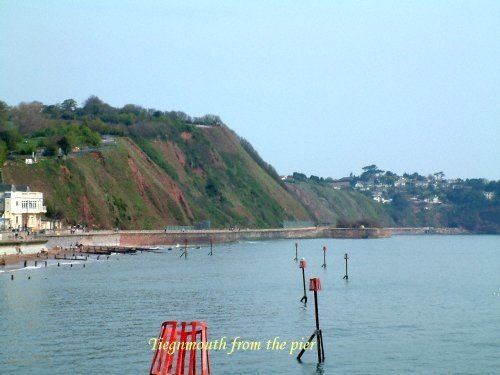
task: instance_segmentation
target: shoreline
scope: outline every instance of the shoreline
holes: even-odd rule
[[[82,253],[76,249],[55,247],[45,251],[36,253],[28,254],[12,254],[4,255],[0,256],[0,271],[3,266],[9,266],[17,264],[23,264],[24,261],[30,262],[39,261],[41,262],[52,258],[57,255],[82,255]]]
[[[236,242],[242,240],[296,239],[320,238],[347,239],[387,238],[393,235],[459,235],[470,234],[470,232],[456,228],[344,228],[312,227],[308,228],[241,230],[204,230],[182,231],[147,230],[119,231],[98,231],[75,233],[65,233],[64,231],[44,236],[48,241],[49,245],[47,250],[30,254],[16,254],[0,255],[0,267],[16,264],[21,264],[25,261],[43,261],[58,255],[86,255],[73,245],[79,243],[88,246],[95,246],[110,247],[119,246],[132,248],[140,246],[144,247],[182,245],[187,243],[188,247],[218,243]]]

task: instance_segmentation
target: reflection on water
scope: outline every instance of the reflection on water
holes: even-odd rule
[[[307,306],[300,302],[303,292],[301,271],[295,261],[295,240],[251,242],[215,246],[213,256],[208,256],[208,248],[189,250],[188,259],[180,258],[182,248],[134,256],[115,255],[108,259],[58,263],[52,260],[48,264],[24,269],[0,268],[0,373],[75,374],[147,374],[152,357],[149,339],[157,336],[162,320],[207,321],[209,341],[225,338],[229,348],[210,352],[212,372],[217,374],[313,374],[462,373],[493,374],[500,366],[498,332],[500,324],[499,236],[416,236],[374,240],[299,240],[299,258],[307,258],[306,279],[320,276],[323,290],[318,293],[320,321],[325,347],[326,362],[318,365],[316,351],[306,351],[300,364],[291,351],[292,341],[306,341],[315,329],[313,296],[309,293]],[[229,355],[231,342],[237,338],[262,344],[259,350],[236,350]],[[345,273],[344,252],[349,252],[349,282],[342,279]],[[282,349],[266,349],[266,343],[273,340],[284,344]],[[326,270],[322,268],[324,244],[328,247]]]

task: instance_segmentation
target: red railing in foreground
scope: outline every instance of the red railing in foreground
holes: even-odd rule
[[[207,347],[207,326],[205,322],[197,322],[199,321],[187,322],[167,321],[162,323],[161,330],[155,345],[155,352],[153,357],[150,371],[150,375],[210,375],[209,357]],[[197,352],[199,356],[199,362],[197,367],[197,365]],[[190,359],[186,363],[186,356]]]

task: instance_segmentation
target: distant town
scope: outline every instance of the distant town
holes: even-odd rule
[[[390,171],[383,171],[375,165],[371,165],[362,168],[363,172],[358,176],[352,175],[338,179],[313,176],[308,177],[303,174],[295,172],[292,176],[282,176],[282,180],[289,183],[297,181],[308,181],[326,184],[336,190],[349,189],[360,192],[378,202],[384,204],[393,203],[393,200],[404,199],[427,210],[435,206],[450,203],[462,203],[468,198],[471,205],[475,201],[490,201],[498,197],[500,182],[483,179],[446,179],[443,171],[424,176],[417,173],[398,175]]]

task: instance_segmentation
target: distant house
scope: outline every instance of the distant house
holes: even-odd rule
[[[368,187],[362,182],[358,181],[355,185],[355,188],[361,191],[363,191],[368,190]]]
[[[491,200],[494,198],[494,192],[485,192],[487,191],[483,192],[484,195],[486,199]]]
[[[401,187],[406,186],[406,182],[407,182],[405,178],[403,177],[404,178],[400,178],[395,181],[394,184],[395,187]]]
[[[31,157],[29,158],[25,158],[25,164],[30,165],[36,163],[37,163],[38,159],[37,161],[37,155],[36,157],[34,152],[33,152]]]
[[[334,180],[328,184],[331,186],[331,187],[337,190],[342,189],[346,189],[351,187],[351,183],[352,179],[349,177],[345,177],[340,179]]]
[[[425,181],[416,181],[415,183],[415,187],[423,188],[427,188],[429,186],[429,182]]]
[[[43,228],[42,222],[42,218],[46,211],[46,206],[43,205],[43,193],[30,191],[29,186],[22,186],[8,185],[0,184],[0,214],[3,219],[5,227],[9,228],[38,230]]]
[[[433,198],[428,198],[424,199],[425,204],[426,203],[433,204],[440,204],[442,203],[439,198],[438,196],[434,196]]]
[[[392,199],[387,199],[382,196],[382,192],[378,191],[376,192],[374,192],[372,196],[373,200],[374,200],[380,203],[385,204],[392,202]]]

